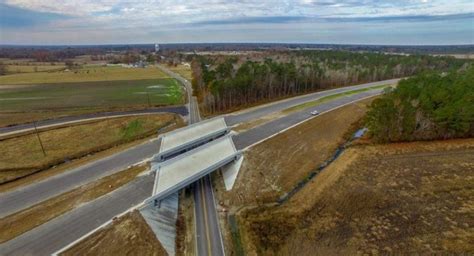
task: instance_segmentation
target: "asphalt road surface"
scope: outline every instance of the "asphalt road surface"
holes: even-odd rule
[[[183,106],[173,106],[169,107],[166,107],[151,109],[128,111],[108,112],[86,114],[74,116],[63,117],[54,119],[42,120],[35,123],[38,129],[57,126],[72,123],[96,119],[102,119],[114,117],[120,117],[136,115],[145,114],[164,113],[166,112],[171,113],[175,113],[184,116],[188,114],[187,108]],[[23,124],[5,127],[0,127],[0,136],[2,136],[34,130],[34,123],[27,123]]]
[[[74,241],[114,216],[119,214],[133,205],[140,203],[152,193],[153,181],[153,176],[143,176],[139,179],[134,181],[107,195],[75,209],[55,219],[0,245],[0,254],[9,255],[29,254],[42,255],[50,254]],[[134,148],[141,153],[135,151],[129,152],[129,150],[119,153],[121,155],[100,160],[104,166],[98,166],[96,162],[89,164],[80,171],[76,170],[75,172],[85,172],[85,174],[72,178],[66,173],[46,180],[37,184],[27,186],[14,192],[0,194],[1,212],[9,212],[12,206],[4,207],[7,197],[11,202],[16,201],[20,202],[13,208],[20,209],[32,204],[31,202],[37,203],[41,201],[28,199],[35,196],[35,191],[47,191],[48,196],[58,195],[77,186],[77,184],[86,184],[90,176],[121,170],[120,164],[115,163],[122,161],[136,163],[156,153],[157,147],[147,143]],[[313,108],[297,112],[234,136],[234,141],[238,149],[244,148],[269,136],[311,117],[308,112],[313,109],[323,111],[334,108],[353,100],[361,99],[377,92],[370,91],[341,98],[325,103]],[[240,118],[241,122],[262,116],[261,108],[256,108],[251,111],[236,115],[225,117],[228,118]],[[281,106],[277,103],[264,106],[265,114],[280,110]],[[58,186],[58,184],[70,181],[70,186]],[[143,196],[136,196],[138,186]],[[119,197],[115,197],[115,193],[124,193]],[[91,210],[84,214],[84,207]],[[320,94],[313,98],[307,100],[313,100],[321,96]],[[250,114],[256,111],[260,114]],[[379,84],[390,83],[385,81]],[[299,101],[296,105],[303,103]],[[28,203],[23,205],[23,201]]]
[[[192,183],[193,188],[195,213],[196,237],[196,243],[197,255],[202,256],[212,255],[213,256],[221,256],[225,255],[222,240],[222,235],[220,231],[219,223],[215,203],[210,174],[206,176],[193,184]],[[190,106],[190,122],[193,123],[201,121],[196,97],[193,97]]]

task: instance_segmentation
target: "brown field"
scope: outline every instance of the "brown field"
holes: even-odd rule
[[[138,139],[156,134],[158,129],[165,127],[172,128],[172,126],[178,126],[182,125],[182,121],[172,114],[161,114],[157,115],[152,115],[101,120],[95,122],[38,132],[46,152],[46,156],[43,155],[39,141],[35,134],[30,134],[0,141],[0,183],[11,181],[65,162],[122,144]]]
[[[474,139],[452,141],[403,143],[398,144],[361,146],[351,148],[287,202],[280,206],[266,207],[251,210],[241,215],[243,234],[249,254],[278,255],[315,255],[393,254],[474,254],[474,222],[472,217],[474,213]]]
[[[32,64],[30,65],[6,65],[6,70],[8,74],[23,73],[43,72],[48,71],[57,71],[65,69],[65,68],[64,64],[52,65],[38,65]]]
[[[119,218],[112,223],[101,229],[63,253],[60,255],[157,255],[167,255],[167,253],[156,238],[154,234],[138,211],[134,211]]]
[[[0,243],[7,241],[44,223],[71,210],[77,206],[95,199],[110,192],[131,181],[139,174],[146,170],[148,166],[143,165],[136,166],[103,178],[60,195],[45,201],[26,209],[0,219]]]
[[[41,72],[25,73],[6,75],[0,77],[0,85],[31,84],[35,84],[56,83],[60,84],[69,83],[105,81],[125,81],[134,80],[157,79],[167,78],[168,76],[156,67],[138,68],[128,68],[117,66],[85,66],[76,70],[68,71],[46,72]]]

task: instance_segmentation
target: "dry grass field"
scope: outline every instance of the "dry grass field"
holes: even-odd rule
[[[179,64],[175,67],[176,66],[168,66],[168,65],[165,67],[172,71],[179,74],[180,75],[189,81],[192,81],[192,71],[190,67],[185,66],[181,64]]]
[[[138,211],[134,211],[117,219],[111,224],[96,232],[60,255],[146,255],[152,255],[156,256],[167,255],[166,251],[165,251],[146,222]]]
[[[133,80],[156,79],[167,78],[168,76],[157,68],[156,67],[140,68],[128,68],[116,66],[85,66],[85,67],[74,70],[54,72],[43,72],[27,73],[7,75],[0,77],[0,85],[31,84],[58,83],[67,83],[81,82],[102,81]]]
[[[40,137],[46,152],[46,156],[44,156],[36,134],[29,134],[0,141],[0,183],[11,181],[64,162],[109,148],[141,138],[157,134],[158,129],[165,127],[180,126],[183,121],[172,114],[159,114],[157,115],[152,115],[118,118],[94,121],[89,123],[39,132]]]
[[[52,65],[48,64],[38,65],[33,64],[29,65],[6,65],[6,70],[8,74],[23,73],[43,72],[48,71],[57,71],[65,69],[65,68],[64,64]]]
[[[397,144],[353,147],[346,151],[343,155],[309,183],[289,201],[279,206],[257,208],[242,214],[241,221],[248,254],[275,255],[308,255],[403,254],[474,254],[474,206],[474,139],[452,141],[403,143]]]

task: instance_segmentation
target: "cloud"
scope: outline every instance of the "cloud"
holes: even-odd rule
[[[260,1],[242,0],[71,0],[3,0],[8,8],[14,8],[24,15],[10,15],[8,20],[2,16],[0,43],[24,40],[29,36],[49,42],[55,38],[58,42],[81,41],[120,43],[127,40],[138,42],[167,41],[171,42],[186,41],[212,41],[228,39],[264,40],[284,41],[301,39],[318,41],[314,35],[338,34],[340,38],[348,38],[345,34],[358,30],[360,34],[369,33],[387,33],[382,28],[407,38],[423,32],[424,26],[414,26],[417,30],[412,29],[409,25],[431,23],[427,26],[442,26],[444,22],[451,24],[444,33],[450,33],[449,29],[460,34],[454,38],[460,42],[472,42],[474,5],[471,0],[450,0],[449,5],[443,0],[287,0],[264,0]],[[5,32],[14,26],[20,27],[25,31],[29,29],[30,34],[25,36],[9,31],[9,38]],[[359,40],[359,36],[355,35],[353,41]],[[332,35],[324,40],[338,37]],[[280,33],[285,28],[288,33]],[[462,32],[457,31],[462,27]]]
[[[44,25],[57,20],[63,19],[67,19],[69,17],[61,14],[42,12],[37,12],[32,10],[24,9],[0,3],[0,28],[6,29],[11,28],[20,28],[36,26],[40,25]]]

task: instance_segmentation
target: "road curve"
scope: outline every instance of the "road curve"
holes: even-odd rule
[[[86,114],[74,116],[61,117],[59,118],[43,120],[36,122],[37,128],[41,129],[64,125],[86,121],[99,119],[103,119],[129,116],[150,114],[161,113],[173,113],[185,116],[188,114],[187,108],[184,106],[171,106],[169,107],[165,107],[149,109],[128,111],[106,112]],[[13,135],[13,134],[25,132],[29,131],[34,130],[34,123],[25,123],[27,124],[22,124],[5,127],[0,127],[0,137]]]

